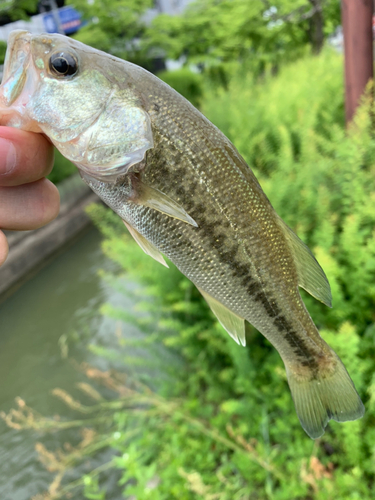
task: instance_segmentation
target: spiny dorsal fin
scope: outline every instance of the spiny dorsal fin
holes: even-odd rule
[[[299,285],[314,297],[322,302],[329,307],[332,307],[332,297],[329,283],[323,270],[306,244],[302,242],[294,232],[283,222],[281,218],[278,219],[284,231],[286,237],[291,250],[293,253],[297,269]]]
[[[123,221],[130,233],[141,248],[144,252],[166,267],[169,268],[163,257],[157,249],[149,242],[138,232],[131,226],[127,222]]]
[[[205,299],[220,323],[223,327],[236,342],[240,345],[244,346],[246,345],[245,328],[245,324],[244,319],[240,317],[231,311],[225,306],[205,292],[199,288],[198,289]]]
[[[189,224],[195,227],[199,227],[196,223],[193,218],[189,216],[182,206],[160,191],[145,184],[138,179],[135,185],[136,189],[136,196],[134,200],[134,203],[148,207]]]

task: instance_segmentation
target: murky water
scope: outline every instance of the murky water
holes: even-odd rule
[[[47,416],[66,411],[66,407],[49,393],[57,386],[71,392],[77,382],[84,380],[84,376],[73,369],[69,361],[62,359],[58,341],[63,336],[76,336],[78,340],[71,354],[77,359],[90,359],[90,355],[84,348],[84,336],[88,334],[93,341],[99,341],[109,346],[116,344],[115,323],[98,315],[98,310],[104,302],[121,303],[123,307],[132,308],[134,304],[131,298],[121,297],[98,276],[98,269],[113,270],[114,264],[100,252],[100,234],[94,229],[90,229],[53,260],[0,305],[0,411],[6,411],[15,406],[14,399],[19,396],[30,406]],[[36,432],[11,430],[0,420],[0,500],[29,500],[32,496],[45,490],[53,477],[39,462],[34,447],[39,436]],[[135,327],[127,324],[125,335],[133,336],[138,334]],[[52,436],[48,438],[54,449],[54,440],[62,439],[60,432],[58,438]],[[131,290],[135,283],[126,283]]]

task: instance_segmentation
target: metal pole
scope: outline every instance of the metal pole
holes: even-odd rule
[[[373,78],[373,46],[372,23],[373,14],[374,10],[373,5],[373,0],[342,0],[342,20],[344,36],[345,72],[345,97],[346,123],[348,124],[352,119],[361,97],[369,80]]]
[[[59,15],[59,13],[56,1],[54,0],[49,0],[50,5],[51,7],[51,11],[55,20],[58,32],[59,33],[64,35],[65,33],[62,27]]]
[[[57,4],[55,0],[43,0],[39,2],[39,11],[42,12],[47,12],[47,11],[51,12],[54,19],[57,30],[57,32],[64,35],[65,33],[62,27],[59,15],[59,10]]]

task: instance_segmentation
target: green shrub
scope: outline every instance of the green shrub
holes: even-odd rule
[[[59,151],[55,149],[55,161],[53,169],[48,178],[50,181],[56,184],[73,174],[77,172],[77,167],[64,157]]]
[[[7,46],[6,42],[0,41],[0,65],[4,64],[5,57]]]
[[[262,185],[277,211],[314,251],[331,283],[333,298],[332,311],[307,296],[306,304],[323,336],[344,361],[366,405],[367,412],[362,420],[341,424],[331,422],[322,438],[313,442],[306,436],[297,419],[280,357],[260,334],[249,327],[247,349],[237,346],[217,323],[197,290],[172,264],[167,270],[143,253],[122,229],[122,223],[113,213],[101,206],[93,207],[90,213],[105,235],[104,251],[125,270],[128,276],[138,279],[148,297],[140,305],[149,314],[136,321],[128,311],[106,307],[105,313],[118,320],[133,321],[148,335],[139,343],[154,348],[152,360],[160,359],[161,375],[147,380],[148,360],[142,377],[159,395],[142,386],[122,386],[122,397],[115,401],[101,402],[81,412],[96,414],[98,421],[106,423],[100,429],[102,446],[111,444],[117,455],[111,465],[121,470],[124,496],[145,500],[195,499],[214,500],[369,500],[374,498],[375,418],[375,363],[373,354],[375,342],[375,201],[374,188],[375,164],[373,135],[369,102],[364,103],[348,133],[343,128],[343,98],[341,57],[327,51],[320,58],[309,58],[285,68],[276,78],[266,77],[256,86],[238,77],[230,82],[228,90],[205,96],[203,108],[210,119],[228,134],[258,175]],[[96,479],[98,471],[82,478],[87,498],[105,498]],[[156,350],[160,342],[175,354],[171,361]],[[121,347],[115,354],[128,362],[126,341],[120,340]],[[26,412],[25,422],[30,422],[31,414]]]
[[[237,76],[231,78],[228,90],[223,90],[207,92],[202,108],[203,112],[229,137],[257,175],[266,175],[277,168],[283,155],[283,148],[287,147],[294,160],[298,161],[303,136],[311,131],[329,140],[334,129],[338,127],[342,132],[344,125],[343,81],[342,57],[331,50],[325,50],[318,58],[307,57],[282,68],[277,77],[266,75],[255,84],[252,73],[237,72]]]
[[[187,367],[174,374],[174,390],[166,393],[182,396],[181,407],[193,417],[204,421],[205,429],[232,440],[248,451],[247,457],[185,423],[176,415],[162,425],[155,425],[138,446],[144,451],[147,439],[155,444],[149,458],[162,479],[152,498],[218,498],[327,499],[372,498],[375,494],[373,459],[375,445],[373,393],[375,385],[373,351],[374,346],[375,254],[375,199],[374,192],[375,162],[370,105],[365,102],[348,134],[344,129],[342,71],[342,58],[329,50],[318,58],[308,58],[283,69],[276,78],[268,77],[255,86],[242,78],[233,78],[228,90],[204,96],[203,110],[233,141],[258,175],[263,187],[277,211],[311,247],[325,270],[332,286],[333,309],[328,309],[310,297],[306,298],[307,306],[322,334],[343,360],[367,406],[366,416],[359,421],[343,424],[331,423],[325,435],[314,444],[306,437],[297,420],[281,362],[275,350],[253,329],[247,350],[237,346],[218,325],[212,326],[208,309],[195,290],[185,278],[146,262],[147,257],[140,255],[140,265],[133,271],[125,246],[117,237],[105,242],[105,251],[149,286],[155,310],[164,311],[158,316],[156,329],[165,335],[163,342],[184,358]],[[176,281],[173,287],[167,279]]]

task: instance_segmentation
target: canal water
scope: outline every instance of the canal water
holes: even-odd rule
[[[101,316],[98,311],[103,303],[110,303],[131,309],[136,305],[131,293],[125,296],[108,286],[98,271],[102,269],[116,272],[114,264],[102,254],[100,247],[101,237],[96,229],[90,228],[0,305],[0,411],[6,412],[15,407],[15,398],[20,397],[30,406],[45,416],[53,416],[67,408],[50,394],[52,390],[58,387],[74,393],[77,382],[85,381],[84,375],[73,369],[71,363],[61,355],[60,342],[67,338],[76,338],[75,344],[70,349],[69,355],[76,359],[95,363],[94,357],[85,347],[88,341],[111,347],[116,346],[116,326],[113,320]],[[0,500],[30,500],[33,496],[46,490],[53,477],[39,461],[34,448],[42,434],[31,431],[18,431],[8,428],[1,419],[0,424]],[[60,431],[57,436],[48,438],[52,449],[63,446],[64,438]],[[126,324],[122,328],[122,334],[131,338],[140,334],[134,326]],[[110,498],[114,500],[121,497],[120,493],[116,494],[116,478],[111,477],[113,492]],[[138,285],[124,279],[124,285],[130,292]]]

